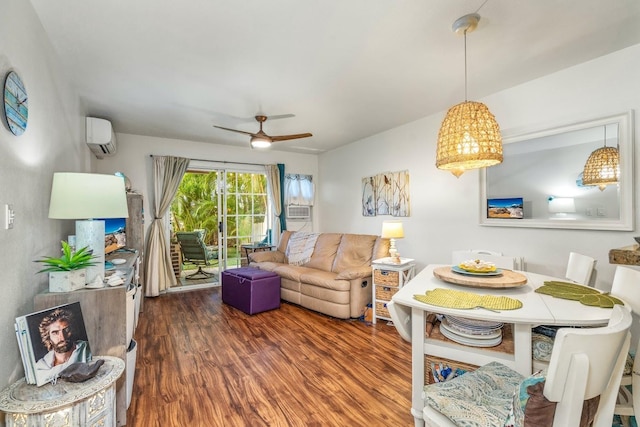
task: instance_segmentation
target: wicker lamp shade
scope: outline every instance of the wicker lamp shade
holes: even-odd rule
[[[494,116],[485,104],[477,102],[466,101],[450,108],[445,117],[439,131],[437,144],[436,161],[437,168],[451,171],[457,178],[467,170],[487,167],[499,164],[503,161],[503,155],[502,140],[499,126]]]
[[[602,192],[608,185],[619,183],[620,168],[619,167],[619,152],[616,147],[605,147],[597,149],[591,153],[585,165],[583,172],[583,185],[589,185],[598,186]]]

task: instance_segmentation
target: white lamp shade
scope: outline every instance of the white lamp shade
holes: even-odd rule
[[[574,198],[566,197],[554,197],[549,200],[548,209],[550,213],[572,213],[576,212],[575,202]]]
[[[382,226],[382,230],[381,237],[383,238],[396,239],[400,239],[404,237],[403,226],[402,222],[396,221],[384,221]]]
[[[49,218],[56,219],[81,219],[104,218],[128,218],[128,213],[125,186],[125,181],[120,177],[113,175],[82,173],[54,173],[50,203]]]

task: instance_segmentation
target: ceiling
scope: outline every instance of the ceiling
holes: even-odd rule
[[[467,35],[468,97],[470,101],[640,42],[640,1],[636,0],[311,0],[55,0],[31,0],[71,82],[76,86],[89,115],[109,119],[117,132],[249,147],[249,136],[213,128],[213,124],[256,133],[259,127],[253,116],[295,114],[289,118],[267,121],[263,129],[270,135],[312,132],[314,137],[275,143],[270,149],[311,153],[323,152],[443,110],[464,100],[464,39],[450,30],[454,20],[476,10],[482,17],[477,30]]]

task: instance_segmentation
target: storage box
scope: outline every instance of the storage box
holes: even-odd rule
[[[399,286],[399,272],[397,271],[388,270],[374,269],[374,283],[377,285],[384,285]]]
[[[377,300],[381,300],[390,301],[395,293],[397,293],[400,287],[394,286],[384,286],[376,285],[375,298]]]
[[[262,270],[252,267],[230,269],[223,272],[221,276],[222,286],[222,301],[248,314],[253,314],[262,312],[280,307],[280,277],[275,273]]]
[[[387,307],[387,303],[385,302],[376,302],[376,307],[375,312],[377,317],[382,317],[390,319],[391,317]]]
[[[479,366],[443,358],[437,358],[429,355],[425,355],[424,360],[425,381],[425,385],[432,384],[435,382],[441,382],[461,375],[464,373],[476,370]],[[448,378],[441,377],[436,381],[433,374],[437,375],[443,371]]]

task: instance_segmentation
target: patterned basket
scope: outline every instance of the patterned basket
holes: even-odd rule
[[[399,286],[399,272],[395,271],[375,269],[374,272],[374,283],[377,285],[386,285]]]
[[[444,358],[437,358],[429,355],[425,355],[424,360],[424,369],[425,385],[434,383],[434,372],[436,369],[444,367],[450,369],[449,379],[460,375],[464,372],[473,371],[478,368],[478,366]]]
[[[398,287],[394,287],[384,286],[377,285],[376,287],[375,298],[378,300],[383,300],[390,301],[394,294],[398,292],[399,288]]]
[[[376,316],[379,317],[384,317],[390,319],[391,317],[389,312],[386,306],[387,304],[384,302],[376,302]]]

